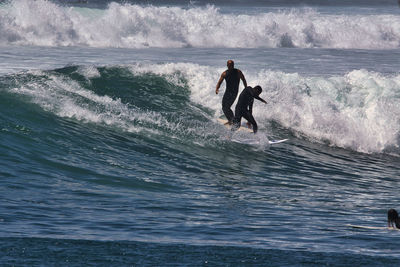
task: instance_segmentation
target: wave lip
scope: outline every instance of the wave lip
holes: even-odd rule
[[[105,10],[62,6],[46,1],[14,0],[0,7],[0,44],[7,45],[72,46],[139,48],[153,47],[170,48],[192,47],[211,48],[219,47],[234,48],[269,48],[288,47],[311,48],[378,49],[392,49],[400,47],[400,17],[392,15],[326,15],[307,8],[288,11],[279,11],[252,15],[242,14],[223,14],[215,6],[185,8],[177,7],[162,7],[112,3]]]

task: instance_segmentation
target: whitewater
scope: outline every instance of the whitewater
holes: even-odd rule
[[[399,208],[400,108],[400,9],[396,1],[301,1],[123,1],[44,1],[13,0],[0,2],[0,166],[0,261],[1,265],[114,266],[121,265],[166,266],[233,266],[242,265],[301,266],[328,265],[399,266],[398,231],[353,229],[347,224],[382,227],[387,226],[386,213],[389,208]],[[216,121],[222,114],[221,103],[225,87],[223,82],[220,94],[215,95],[215,86],[229,59],[245,74],[249,86],[260,85],[263,89],[261,96],[268,104],[255,101],[253,113],[259,127],[258,135],[230,132]],[[230,138],[256,139],[258,146],[231,142]],[[290,141],[270,146],[268,140],[286,138]]]
[[[46,1],[38,1],[19,0],[4,3],[0,13],[0,44],[9,45],[66,46],[114,47],[127,48],[144,48],[148,47],[177,48],[189,47],[206,48],[224,47],[229,48],[253,48],[282,47],[356,49],[394,49],[400,46],[400,20],[397,14],[330,14],[320,13],[311,8],[298,8],[268,11],[264,13],[222,13],[219,8],[212,5],[201,7],[176,7],[144,6],[111,2],[106,9],[93,9],[78,7],[65,7]]]

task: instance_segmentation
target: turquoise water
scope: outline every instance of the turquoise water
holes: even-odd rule
[[[389,208],[398,208],[400,92],[398,34],[395,26],[378,25],[379,33],[370,27],[385,18],[396,26],[400,19],[393,9],[383,5],[379,15],[364,11],[368,3],[360,4],[362,11],[340,12],[347,6],[314,6],[294,12],[278,11],[274,3],[256,12],[253,6],[239,3],[243,8],[219,6],[220,10],[198,4],[193,6],[161,4],[154,6],[112,3],[109,7],[100,2],[71,8],[62,4],[42,1],[13,1],[1,7],[0,102],[0,227],[0,263],[6,266],[131,266],[248,266],[399,266],[398,231],[353,229],[346,224],[386,227],[386,213]],[[257,136],[235,133],[235,138],[252,138],[258,141],[257,147],[229,141],[231,133],[215,121],[221,114],[221,95],[214,95],[215,85],[229,58],[233,58],[250,85],[260,84],[264,89],[262,95],[270,104],[255,103],[254,114],[260,128]],[[241,29],[253,43],[231,37],[229,46],[218,42],[210,17],[224,14],[224,20],[241,19],[249,26]],[[332,19],[346,23],[355,18],[360,22],[369,22],[368,42],[354,42],[353,36],[368,28],[354,25],[340,35],[343,40],[331,39],[328,22]],[[178,34],[161,27],[166,20],[195,20],[203,23],[196,40],[178,21]],[[18,14],[27,5],[49,11],[38,17]],[[288,142],[270,146],[267,140],[289,138]],[[297,25],[306,16],[314,27]],[[108,32],[105,25],[121,28],[114,35]],[[301,33],[306,28],[315,34],[309,40]],[[55,13],[64,23],[51,22]],[[86,19],[86,27],[78,23]]]

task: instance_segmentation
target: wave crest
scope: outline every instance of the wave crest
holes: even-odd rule
[[[290,47],[310,48],[314,47],[333,48],[391,49],[400,47],[400,17],[392,15],[326,15],[307,8],[295,10],[254,14],[256,15],[222,13],[214,6],[188,8],[144,6],[125,4],[111,3],[105,10],[59,6],[48,1],[14,0],[0,7],[0,44],[7,45],[73,46],[140,48],[151,47],[175,48],[184,47],[225,47],[229,48]]]

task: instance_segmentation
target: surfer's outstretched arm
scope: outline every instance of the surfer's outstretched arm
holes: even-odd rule
[[[268,103],[265,101],[265,100],[258,96],[254,96],[254,98],[266,104]]]

